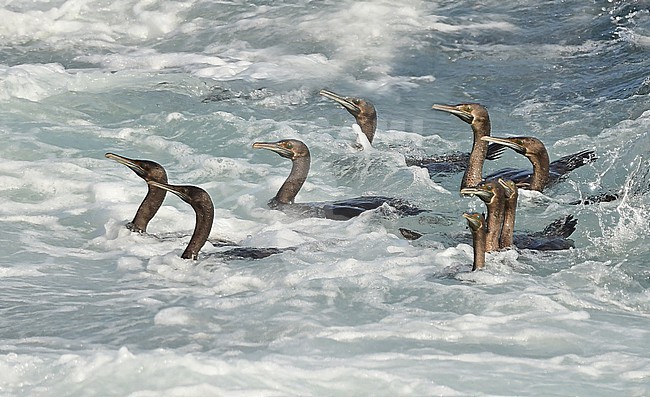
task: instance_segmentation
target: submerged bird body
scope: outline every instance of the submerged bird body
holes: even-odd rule
[[[511,220],[506,227],[505,221],[506,215],[506,190],[501,183],[493,181],[485,181],[473,188],[467,188],[460,191],[464,194],[476,195],[485,202],[488,209],[486,251],[490,251],[508,246],[501,247],[502,235],[505,227],[506,233],[510,234],[510,222],[514,228],[515,207],[509,206]],[[554,221],[541,232],[531,233],[516,233],[512,236],[503,236],[505,242],[512,237],[512,244],[520,249],[543,250],[562,250],[574,247],[574,241],[568,238],[575,230],[577,220],[570,214]],[[495,225],[491,231],[491,225]]]
[[[132,221],[127,223],[126,227],[134,232],[145,233],[149,223],[161,206],[166,195],[166,190],[160,188],[152,185],[148,184],[148,192],[139,207]],[[152,181],[162,183],[167,183],[167,177],[165,169],[159,164],[153,161],[132,159],[112,153],[106,153],[105,157],[116,161],[128,167],[140,177],[147,182]]]
[[[441,155],[436,155],[424,158],[419,158],[407,157],[405,160],[407,166],[418,166],[426,169],[431,177],[440,176],[445,176],[454,173],[464,172],[468,166],[470,158],[470,153],[455,152]],[[503,146],[490,144],[487,151],[486,160],[494,160],[499,159],[505,149]]]
[[[319,94],[336,102],[345,108],[355,119],[361,130],[366,137],[369,143],[372,144],[375,134],[377,126],[377,114],[374,105],[370,102],[362,98],[344,96],[325,89],[324,89],[319,92]]]
[[[573,154],[565,156],[552,162],[549,162],[548,152],[544,144],[538,139],[534,137],[509,137],[505,138],[491,137],[483,137],[482,140],[507,147],[512,149],[528,158],[534,168],[531,170],[507,168],[496,172],[487,176],[486,179],[495,179],[500,178],[513,180],[519,188],[534,190],[542,192],[548,186],[556,183],[569,172],[586,164],[593,161],[596,157],[594,151],[590,150],[586,150]]]
[[[210,233],[212,227],[214,216],[214,208],[213,203],[208,193],[199,187],[187,185],[171,185],[152,181],[147,182],[153,186],[173,193],[191,206],[196,215],[196,221],[194,231],[186,248],[180,258],[197,260],[199,252],[206,242]]]
[[[308,147],[300,140],[287,139],[276,142],[255,142],[252,147],[270,150],[292,161],[292,167],[289,175],[276,194],[268,203],[270,208],[277,209],[295,216],[327,218],[337,220],[347,220],[357,216],[366,211],[378,208],[385,204],[395,208],[400,215],[415,215],[425,211],[415,207],[403,200],[382,196],[366,196],[350,199],[325,202],[301,203],[295,203],[295,198],[306,180],[310,167],[310,153]]]
[[[513,245],[520,249],[526,249],[543,251],[558,250],[565,250],[575,247],[575,242],[568,237],[576,230],[577,220],[571,215],[567,215],[557,219],[550,224],[542,231],[529,234],[520,232],[514,234]]]
[[[474,195],[480,198],[486,204],[487,210],[487,229],[485,249],[489,252],[499,249],[499,242],[501,234],[504,216],[504,212],[505,192],[503,187],[497,181],[482,181],[474,187],[469,187],[461,189],[461,194],[468,195]]]

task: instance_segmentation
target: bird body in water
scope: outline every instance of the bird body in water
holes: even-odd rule
[[[106,153],[105,157],[116,161],[130,168],[148,184],[148,192],[140,205],[132,222],[127,223],[126,227],[135,232],[145,233],[149,223],[161,207],[167,192],[172,192],[191,205],[196,212],[197,220],[194,232],[186,249],[182,256],[185,259],[197,259],[199,250],[206,242],[211,230],[214,214],[214,208],[209,194],[202,189],[192,186],[175,186],[167,184],[167,175],[163,166],[156,162],[148,160],[140,160],[132,159],[112,153]],[[296,248],[275,248],[241,247],[237,246],[220,252],[216,254],[227,259],[259,259],[288,250],[293,250]],[[212,243],[218,246],[232,246],[237,244],[230,241],[220,239],[218,244]]]
[[[566,215],[555,220],[542,231],[530,233],[518,232],[513,235],[513,245],[520,249],[525,249],[542,251],[563,250],[575,248],[575,242],[568,237],[575,231],[577,223],[577,219],[571,215]]]
[[[499,249],[512,247],[513,243],[513,236],[515,223],[515,219],[518,197],[518,189],[514,181],[510,180],[506,180],[499,178],[497,182],[501,185],[504,191],[504,215],[501,233],[499,240]]]
[[[344,96],[325,89],[324,89],[319,92],[319,94],[336,102],[342,106],[354,117],[362,132],[365,136],[370,144],[372,144],[375,136],[377,125],[377,114],[374,105],[370,102],[362,98]]]
[[[194,231],[186,248],[180,258],[196,260],[201,249],[205,244],[211,231],[214,217],[214,207],[210,195],[204,190],[198,187],[189,185],[171,185],[152,181],[147,182],[153,186],[173,193],[191,206],[195,213],[196,219]]]
[[[487,233],[486,226],[486,222],[483,214],[477,213],[463,213],[463,217],[467,219],[468,225],[472,235],[473,253],[473,264],[472,271],[484,268],[485,264],[486,244]]]
[[[378,208],[385,203],[397,210],[400,215],[415,215],[425,211],[415,207],[403,200],[382,196],[364,196],[356,198],[326,202],[304,203],[295,203],[296,196],[303,185],[308,175],[310,167],[310,153],[308,147],[301,141],[293,139],[287,139],[274,142],[254,142],[253,148],[270,150],[292,161],[292,167],[289,175],[276,194],[268,203],[270,208],[281,210],[292,215],[308,217],[315,217],[339,220],[348,220],[366,211]]]
[[[148,192],[139,207],[132,221],[127,223],[126,227],[134,232],[145,233],[148,225],[163,203],[167,190],[148,184]],[[163,183],[167,183],[167,175],[165,169],[160,164],[153,161],[132,159],[112,153],[106,153],[105,157],[116,161],[128,167],[137,175],[147,182],[152,181]]]
[[[480,198],[486,204],[487,210],[487,228],[485,250],[489,252],[499,249],[499,242],[503,225],[504,213],[505,191],[502,185],[495,181],[482,181],[474,187],[467,187],[460,190],[461,194],[468,195],[474,195]]]
[[[362,132],[365,136],[370,144],[372,145],[376,132],[377,124],[377,114],[375,106],[367,100],[362,98],[345,96],[335,93],[329,90],[322,89],[319,94],[338,103],[346,109],[354,117]],[[431,175],[439,175],[466,171],[470,157],[470,153],[451,153],[453,154],[438,155],[425,158],[420,158],[406,157],[405,161],[407,166],[416,166],[427,168]],[[486,159],[493,160],[499,158],[504,148],[499,145],[488,145],[488,151],[486,155]],[[447,109],[437,108],[435,109],[447,111]],[[443,107],[449,105],[433,105]]]
[[[549,161],[548,151],[543,143],[537,138],[524,136],[503,138],[487,136],[480,138],[484,141],[499,144],[512,149],[528,158],[532,165],[533,170],[514,169],[510,168],[498,171],[487,176],[486,179],[495,179],[500,178],[513,180],[519,188],[539,191],[541,192],[548,186],[556,183],[569,172],[596,159],[594,151],[590,150],[583,151],[563,157],[551,163]]]
[[[508,236],[500,237],[504,229],[506,193],[503,185],[495,181],[484,181],[475,187],[461,190],[463,194],[475,195],[485,202],[488,210],[486,251],[490,252],[495,249],[507,247],[500,247],[500,241],[506,241],[511,238],[514,246],[520,249],[543,250],[562,250],[574,247],[574,241],[568,238],[575,230],[577,220],[571,215],[567,215],[554,221],[541,232],[530,233],[516,232],[512,237]],[[513,227],[514,223],[516,207],[510,205],[509,209]],[[491,224],[495,225],[493,232],[499,230],[499,235],[495,237],[491,232],[490,228]],[[508,227],[505,232],[511,233]],[[496,237],[496,247],[494,243]]]

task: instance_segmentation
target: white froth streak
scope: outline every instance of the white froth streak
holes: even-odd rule
[[[509,357],[486,352],[450,354],[429,349],[396,353],[375,353],[357,354],[352,358],[327,357],[317,354],[309,357],[298,354],[270,353],[257,358],[237,357],[217,357],[213,354],[183,353],[163,349],[150,352],[133,352],[124,347],[117,350],[101,350],[80,354],[51,355],[43,358],[27,355],[9,354],[0,361],[3,388],[12,395],[72,395],[105,394],[109,391],[115,395],[142,396],[182,396],[193,395],[276,396],[368,395],[382,396],[411,395],[459,396],[470,394],[478,395],[500,390],[493,379],[495,370],[508,371],[510,389],[520,391],[534,389],[537,384],[547,393],[554,389],[543,380],[550,375],[555,379],[558,395],[568,387],[589,387],[600,378],[617,372],[619,382],[636,382],[643,391],[640,381],[650,376],[650,367],[639,364],[638,358],[624,352],[603,354],[587,357],[567,353],[547,358]]]
[[[30,40],[41,40],[57,45],[62,41],[90,43],[95,42],[99,45],[118,47],[117,42],[124,39],[124,35],[133,40],[146,40],[164,35],[179,27],[183,20],[183,14],[195,1],[187,1],[167,2],[154,4],[158,7],[152,7],[153,2],[127,1],[112,2],[108,7],[104,2],[93,0],[67,0],[57,4],[43,3],[36,9],[23,8],[14,6],[0,8],[0,17],[4,22],[0,27],[0,35],[6,43],[19,43]]]

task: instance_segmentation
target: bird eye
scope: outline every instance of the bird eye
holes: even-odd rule
[[[285,147],[288,149],[293,149],[293,144],[289,142],[290,143],[286,143]]]

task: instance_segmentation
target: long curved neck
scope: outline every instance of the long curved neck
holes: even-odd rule
[[[533,174],[530,181],[530,190],[542,191],[548,185],[549,179],[549,160],[548,153],[545,151],[538,155],[530,156],[529,159],[532,164],[533,168]]]
[[[463,176],[461,184],[461,189],[467,187],[474,187],[482,181],[482,174],[483,164],[487,154],[488,146],[488,142],[481,140],[481,137],[490,135],[491,128],[489,119],[482,120],[472,123],[473,137],[473,146],[470,155],[468,165]]]
[[[487,205],[488,212],[487,217],[486,251],[489,252],[499,249],[499,241],[503,224],[504,210],[503,202],[494,199],[493,202]]]
[[[295,198],[306,180],[310,167],[310,156],[305,156],[292,160],[292,170],[272,201],[281,204],[290,204],[294,203]]]
[[[192,205],[193,208],[196,214],[196,222],[194,231],[188,244],[184,252],[182,254],[180,258],[196,260],[199,252],[207,240],[211,231],[214,217],[214,207],[211,201],[201,203],[196,205]]]
[[[507,198],[504,204],[504,214],[502,228],[500,237],[499,242],[499,248],[507,248],[513,246],[513,238],[515,219],[517,203],[517,194],[513,194],[511,197]]]
[[[153,186],[149,185],[147,194],[140,205],[132,221],[126,225],[130,230],[141,233],[147,232],[146,231],[148,224],[158,211],[162,204],[166,195],[166,190]],[[168,183],[165,179],[162,183]]]
[[[377,121],[376,117],[364,116],[360,116],[357,121],[362,131],[367,138],[370,143],[372,144],[376,130],[377,125]]]
[[[486,232],[484,227],[482,227],[477,230],[472,232],[474,257],[472,271],[484,268],[485,264],[486,242]]]

